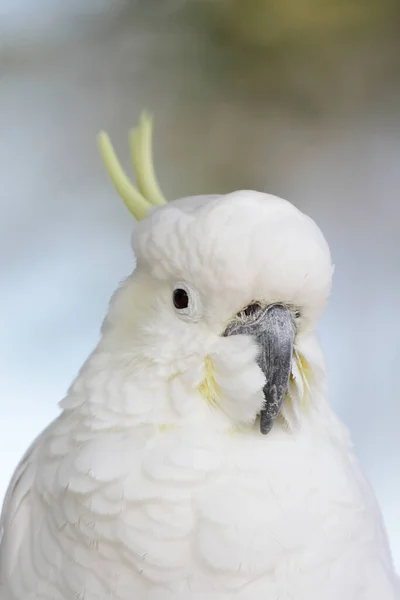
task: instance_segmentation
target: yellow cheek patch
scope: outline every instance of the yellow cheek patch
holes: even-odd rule
[[[311,368],[308,362],[303,355],[299,354],[298,355],[300,370],[302,374],[307,381],[308,382],[310,378],[311,374]]]
[[[296,389],[297,401],[300,400],[300,407],[303,412],[307,410],[309,403],[309,396],[311,373],[311,369],[310,365],[303,355],[296,350],[294,351],[294,360],[292,366],[292,371],[290,377],[290,385]]]
[[[161,433],[166,433],[175,429],[176,428],[175,425],[171,424],[160,424],[158,427],[158,431]]]
[[[198,390],[202,396],[206,399],[211,406],[216,407],[218,406],[221,393],[218,385],[215,378],[215,370],[213,362],[210,356],[206,356],[204,363],[204,378],[200,385],[199,384]]]

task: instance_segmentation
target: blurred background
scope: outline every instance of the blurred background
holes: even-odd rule
[[[125,165],[128,161],[128,131],[144,107],[155,113],[155,158],[160,181],[167,197],[250,188],[267,191],[287,198],[318,221],[330,244],[336,266],[333,296],[319,331],[328,363],[332,404],[352,432],[357,454],[374,487],[382,507],[398,571],[400,567],[400,396],[396,372],[399,367],[400,241],[398,234],[400,215],[400,3],[383,0],[0,0],[0,199],[1,203],[0,386],[0,500],[19,458],[35,435],[58,413],[57,403],[96,342],[111,293],[135,263],[129,246],[133,220],[110,185],[96,149],[96,133],[103,128],[109,132]]]

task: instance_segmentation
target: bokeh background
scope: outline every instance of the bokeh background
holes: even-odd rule
[[[0,0],[0,200],[1,204],[0,385],[0,499],[16,464],[33,437],[58,413],[57,403],[96,341],[111,292],[134,265],[130,247],[131,217],[115,194],[103,170],[96,146],[96,134],[102,127],[110,132],[124,163],[128,163],[127,132],[145,106],[156,114],[155,153],[159,178],[168,197],[252,187],[285,197],[318,221],[330,243],[336,267],[334,292],[319,331],[329,365],[331,401],[351,430],[357,454],[374,487],[382,507],[398,570],[400,566],[400,404],[398,374],[400,362],[400,239],[400,51],[399,2],[382,0],[121,0]]]

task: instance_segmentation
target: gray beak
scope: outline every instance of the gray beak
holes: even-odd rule
[[[263,310],[259,304],[252,304],[238,314],[234,321],[228,326],[223,335],[227,336],[240,334],[252,336],[260,346],[260,352],[258,360],[259,365],[266,377],[266,382],[264,389],[265,404],[260,414],[260,429],[262,434],[268,434],[280,410],[287,391],[291,369],[294,339],[296,330],[291,310],[283,305],[277,304],[271,305]]]

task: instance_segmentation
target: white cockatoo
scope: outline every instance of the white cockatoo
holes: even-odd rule
[[[0,600],[397,600],[400,594],[380,510],[354,456],[348,434],[327,403],[324,361],[315,336],[315,328],[329,295],[333,268],[327,243],[315,223],[285,200],[263,193],[240,191],[226,195],[199,196],[166,203],[155,179],[151,158],[151,119],[145,115],[131,141],[139,191],[126,178],[105,133],[99,137],[104,161],[119,192],[138,220],[132,239],[138,265],[112,298],[100,341],[61,402],[62,412],[32,444],[17,468],[4,502],[0,562]]]

